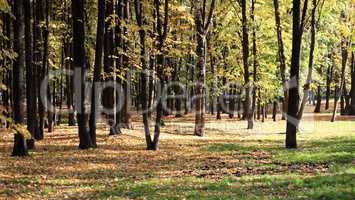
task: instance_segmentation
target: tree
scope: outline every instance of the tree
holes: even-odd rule
[[[341,45],[342,62],[341,75],[339,91],[335,96],[333,113],[332,115],[331,122],[335,122],[336,118],[337,108],[338,101],[340,96],[341,97],[342,96],[344,91],[343,92],[344,87],[346,74],[346,70],[348,55],[348,48],[349,42],[345,39],[347,38],[342,38]]]
[[[87,149],[93,147],[93,146],[87,125],[88,125],[87,115],[85,105],[85,78],[87,70],[87,67],[85,63],[85,50],[84,43],[85,39],[84,22],[84,0],[72,0],[72,5],[73,27],[73,48],[74,52],[73,56],[74,60],[74,74],[76,82],[75,81],[76,102],[77,116],[79,132],[79,137],[80,141],[79,148],[82,149]]]
[[[244,75],[245,93],[245,97],[244,108],[245,116],[248,122],[248,129],[253,129],[253,123],[252,104],[252,97],[251,99],[252,88],[250,84],[249,60],[249,41],[248,36],[249,38],[248,29],[248,22],[246,12],[246,0],[241,0],[242,16],[242,39],[243,59]]]
[[[24,103],[25,99],[23,90],[25,81],[24,75],[25,65],[25,33],[24,4],[23,0],[14,0],[14,16],[16,17],[13,30],[14,30],[14,49],[17,54],[17,57],[13,64],[13,96],[14,100],[13,105],[13,109],[14,121],[18,129],[15,134],[15,137],[13,149],[12,156],[24,156],[28,155],[28,151],[26,141],[24,135],[20,128],[24,122]]]
[[[316,43],[316,16],[317,4],[318,6],[317,0],[312,0],[312,4],[313,6],[312,10],[310,26],[311,26],[311,36],[310,51],[309,55],[308,72],[306,80],[306,82],[303,87],[303,96],[300,107],[298,111],[298,120],[300,121],[302,118],[305,106],[307,101],[308,101],[310,89],[311,87],[313,71],[314,63],[314,54]],[[320,90],[317,91],[320,92]],[[319,94],[317,95],[322,95],[320,94]]]
[[[27,144],[29,149],[35,149],[35,140],[34,140],[37,129],[38,131],[37,108],[36,85],[36,78],[35,74],[36,72],[33,63],[33,52],[32,43],[33,45],[32,36],[32,5],[30,0],[24,0],[25,26],[25,36],[26,68],[26,91],[27,113],[27,128],[31,135],[31,139],[27,140]]]
[[[215,0],[212,0],[210,8],[206,19],[206,1],[204,1],[202,6],[200,0],[192,0],[192,5],[194,9],[194,17],[196,33],[197,48],[196,46],[197,60],[196,66],[197,70],[197,83],[195,93],[196,97],[196,105],[195,128],[195,135],[200,136],[204,136],[205,116],[204,118],[205,110],[205,93],[206,71],[206,53],[207,47],[206,40],[206,36],[209,30],[211,24],[216,2]]]
[[[351,70],[351,88],[350,93],[351,99],[350,112],[348,112],[352,115],[355,115],[355,67],[354,58],[355,60],[354,55],[354,51],[352,51],[351,62],[351,66],[350,64]]]
[[[97,84],[100,80],[100,77],[102,69],[102,62],[103,48],[104,38],[105,16],[105,6],[106,0],[99,0],[98,3],[98,9],[97,30],[96,41],[95,62],[93,80],[91,102],[91,109],[89,125],[90,131],[90,135],[93,146],[95,147],[97,146],[96,141],[96,134],[97,112],[98,102],[97,88]]]
[[[276,27],[277,36],[278,48],[278,58],[280,71],[282,84],[283,90],[284,92],[282,110],[282,118],[285,119],[285,113],[287,113],[288,95],[288,90],[286,74],[286,60],[284,50],[284,45],[282,36],[282,32],[281,19],[279,7],[279,2],[278,0],[274,0],[275,15]]]
[[[144,15],[141,1],[135,0],[134,3],[137,23],[140,28],[139,32],[141,47],[141,53],[140,51],[142,69],[141,76],[141,89],[140,93],[141,99],[140,99],[142,107],[143,113],[143,121],[145,133],[145,137],[147,146],[147,150],[157,150],[158,146],[160,133],[161,119],[163,112],[162,106],[163,104],[161,94],[158,100],[156,119],[154,135],[154,139],[152,140],[149,128],[148,98],[147,93],[149,90],[149,83],[147,75],[148,73],[146,57],[146,33],[143,27],[144,25],[144,21],[143,19]],[[164,16],[162,21],[161,17],[160,6],[161,4],[159,0],[155,0],[154,3],[155,12],[157,29],[158,36],[157,37],[158,51],[159,53],[157,61],[158,67],[158,71],[157,75],[160,80],[160,87],[158,91],[160,95],[164,86],[164,77],[163,73],[164,61],[164,56],[163,49],[165,40],[167,35],[168,21],[168,15],[169,1],[165,0],[164,7]]]
[[[290,74],[290,78],[292,85],[289,89],[289,95],[287,123],[286,134],[286,148],[297,148],[297,142],[296,135],[298,126],[298,122],[297,117],[299,109],[299,82],[300,60],[300,55],[302,39],[302,35],[304,27],[304,22],[306,15],[308,0],[304,0],[304,6],[302,14],[302,20],[300,16],[301,4],[300,0],[293,0],[293,6],[292,10],[293,14],[293,23],[292,46],[292,53]]]

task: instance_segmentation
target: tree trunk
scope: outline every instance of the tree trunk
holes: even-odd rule
[[[205,116],[205,90],[204,86],[206,81],[206,37],[204,34],[204,30],[202,19],[202,14],[199,9],[195,8],[195,20],[196,30],[201,30],[196,34],[197,44],[196,50],[197,54],[197,62],[196,66],[197,72],[197,83],[195,93],[196,97],[196,103],[195,128],[195,135],[200,136],[204,136]]]
[[[142,67],[141,78],[140,76],[141,81],[140,86],[141,86],[140,91],[140,100],[142,107],[142,111],[145,136],[148,151],[149,150],[150,150],[153,142],[151,138],[149,124],[149,114],[147,108],[148,110],[148,100],[147,91],[149,90],[148,86],[149,86],[147,75],[147,71],[148,71],[147,67],[146,54],[146,33],[144,29],[143,28],[143,17],[142,2],[135,0],[134,3],[136,14],[136,19],[138,24],[140,28],[139,32],[141,51],[140,53],[141,59],[140,59]]]
[[[312,82],[312,77],[314,62],[314,53],[316,42],[316,18],[317,2],[316,0],[312,0],[313,8],[312,7],[311,27],[311,37],[310,50],[308,68],[308,73],[306,82],[304,86],[303,87],[303,96],[300,108],[297,115],[298,115],[298,121],[300,121],[301,120],[303,115],[304,109],[309,98],[309,94]]]
[[[284,52],[284,48],[282,36],[282,30],[280,13],[279,8],[279,2],[278,0],[274,0],[275,14],[276,28],[278,44],[278,56],[280,68],[281,79],[284,93],[282,109],[282,120],[285,120],[285,114],[287,113],[288,101],[288,86],[286,75],[286,60]]]
[[[331,84],[333,77],[333,65],[330,65],[327,70],[327,74],[326,87],[326,97],[325,110],[328,110],[329,108],[329,103],[331,92]]]
[[[93,147],[93,146],[88,129],[88,117],[86,112],[85,103],[85,78],[87,70],[87,67],[85,63],[85,48],[84,43],[85,39],[84,22],[84,0],[72,0],[73,29],[73,30],[74,64],[75,71],[74,74],[76,82],[75,86],[76,98],[76,103],[77,115],[79,130],[79,137],[80,141],[79,148],[82,149],[87,149]]]
[[[322,93],[321,85],[318,85],[317,90],[317,101],[316,105],[315,110],[314,112],[316,113],[320,113],[321,109]]]
[[[103,92],[103,106],[109,111],[106,114],[109,127],[109,135],[115,135],[120,133],[116,126],[116,112],[115,105],[116,101],[115,96],[115,86],[108,84],[114,82],[116,73],[114,60],[113,55],[114,57],[114,33],[112,25],[114,22],[112,16],[114,13],[114,4],[112,0],[106,1],[105,20],[104,48],[104,64],[105,80],[106,86]]]
[[[196,46],[197,60],[196,67],[198,71],[197,72],[198,77],[197,78],[197,83],[195,92],[196,98],[196,108],[195,123],[195,135],[200,136],[204,136],[205,118],[205,107],[206,93],[205,89],[206,77],[206,49],[207,51],[206,37],[209,28],[211,24],[213,13],[215,6],[215,0],[212,0],[207,19],[206,16],[206,6],[205,2],[201,7],[201,2],[198,0],[193,0],[192,2],[194,9],[194,19],[195,23],[197,47]]]
[[[14,0],[14,15],[16,18],[14,25],[14,50],[18,55],[13,65],[13,92],[14,104],[13,108],[15,125],[24,126],[24,109],[25,105],[24,104],[25,98],[23,89],[25,81],[24,75],[25,65],[25,28],[24,9],[23,0]],[[13,149],[12,156],[24,156],[28,155],[28,152],[26,142],[23,133],[18,131],[15,133],[15,137]]]
[[[278,104],[276,100],[273,102],[273,113],[272,117],[274,122],[276,122],[277,118],[277,110]]]
[[[26,94],[27,100],[27,129],[31,134],[32,138],[27,140],[27,145],[29,149],[35,149],[35,141],[34,139],[36,130],[38,129],[38,122],[36,114],[37,114],[37,101],[35,93],[36,81],[34,75],[33,57],[32,44],[33,44],[32,37],[32,26],[31,22],[32,16],[32,6],[30,0],[26,0],[22,3],[24,4],[25,22],[25,35],[26,69]]]
[[[335,122],[337,110],[337,104],[340,96],[341,97],[343,95],[343,91],[345,82],[346,74],[346,70],[348,55],[348,43],[344,38],[342,41],[341,53],[342,51],[342,65],[341,76],[341,80],[339,90],[339,92],[335,98],[334,108],[332,117],[331,122]]]
[[[349,114],[351,115],[355,115],[355,73],[354,52],[352,52],[351,63],[350,68],[351,66],[351,88],[350,93],[351,101]]]
[[[36,93],[38,100],[38,106],[39,124],[38,129],[35,134],[35,139],[38,140],[42,140],[44,137],[44,106],[41,97],[41,92],[40,88],[43,81],[43,65],[39,64],[42,62],[43,63],[42,51],[41,42],[44,33],[41,30],[40,25],[40,21],[44,21],[43,12],[43,0],[39,0],[34,3],[35,10],[34,31],[33,36],[34,34],[34,60],[36,64],[36,75],[37,84]]]
[[[248,29],[248,23],[246,13],[246,0],[241,0],[242,14],[242,33],[243,31],[242,38],[243,59],[244,73],[245,91],[246,97],[244,107],[245,111],[244,111],[246,119],[247,119],[248,123],[248,129],[253,129],[253,125],[252,104],[252,100],[251,96],[252,92],[252,88],[250,84],[249,61],[249,50]]]
[[[257,70],[258,62],[257,53],[256,28],[255,10],[255,1],[257,0],[252,0],[251,18],[253,23],[253,51],[253,80],[254,82],[253,87],[252,106],[252,114],[253,119],[255,119],[255,115],[256,103],[257,99],[256,98],[257,90],[256,86],[257,78]]]
[[[97,146],[96,141],[96,130],[98,103],[99,97],[97,93],[97,89],[99,81],[100,81],[100,77],[102,70],[102,64],[103,48],[104,38],[105,16],[105,6],[106,0],[99,0],[98,3],[98,12],[97,29],[96,42],[95,63],[92,88],[91,99],[91,110],[89,123],[90,135],[93,146],[95,147]]]
[[[299,79],[300,59],[300,55],[302,36],[300,29],[300,8],[301,4],[300,0],[293,0],[293,25],[292,48],[292,56],[291,63],[290,78],[294,83],[294,87],[290,87],[289,90],[288,114],[287,118],[286,141],[286,148],[297,148],[297,141],[296,136],[298,124],[297,117],[298,112],[299,108]]]

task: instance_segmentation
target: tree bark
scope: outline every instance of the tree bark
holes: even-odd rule
[[[311,37],[310,50],[308,68],[308,72],[306,82],[304,86],[303,87],[303,96],[300,108],[297,115],[298,115],[298,120],[299,122],[302,118],[305,106],[309,98],[309,93],[311,86],[312,82],[312,78],[314,62],[314,53],[316,42],[316,16],[317,4],[317,0],[312,0],[313,8],[312,7],[311,22]]]
[[[301,4],[300,0],[293,0],[293,25],[292,48],[292,57],[291,61],[290,80],[294,82],[294,87],[290,87],[289,90],[288,114],[287,118],[286,141],[286,148],[297,148],[297,141],[296,137],[297,129],[298,124],[297,117],[299,106],[299,79],[300,59],[300,55],[302,36],[300,28],[301,21],[300,18],[300,8]]]
[[[352,52],[351,63],[350,68],[351,66],[351,88],[350,93],[351,101],[349,114],[351,115],[355,115],[355,73],[354,52]]]
[[[196,33],[197,48],[196,46],[197,60],[196,67],[198,71],[197,82],[195,93],[197,98],[196,99],[196,104],[195,127],[195,135],[200,136],[204,136],[205,116],[205,107],[206,93],[205,89],[206,75],[206,53],[207,47],[206,40],[206,36],[212,20],[213,13],[215,6],[215,0],[212,0],[211,5],[207,19],[206,18],[206,12],[203,12],[206,10],[206,6],[205,2],[201,8],[200,0],[193,0],[194,14],[195,26],[197,34]]]
[[[24,110],[25,106],[24,103],[25,99],[23,90],[25,81],[24,75],[25,65],[25,28],[24,9],[23,0],[14,0],[14,9],[13,13],[16,18],[14,25],[14,50],[18,55],[16,59],[13,64],[13,93],[14,103],[13,107],[14,121],[16,125],[24,126]],[[15,134],[14,144],[13,149],[12,156],[24,156],[28,155],[28,151],[26,141],[23,133],[17,131]]]
[[[278,102],[275,100],[273,103],[273,113],[272,117],[274,122],[276,122],[277,118],[277,112]]]
[[[253,82],[254,80],[253,87],[252,106],[252,116],[255,120],[255,115],[256,103],[257,99],[256,98],[257,91],[256,82],[258,81],[257,78],[257,68],[258,64],[257,51],[257,46],[256,27],[255,10],[255,6],[256,0],[252,0],[251,18],[253,23],[253,45],[252,49],[253,53]]]
[[[338,101],[340,96],[341,97],[343,95],[344,83],[345,85],[346,70],[348,55],[347,49],[348,47],[348,42],[343,37],[341,45],[342,63],[341,77],[339,91],[335,97],[334,108],[331,120],[331,122],[335,122],[336,118],[337,108]]]
[[[333,65],[329,65],[329,66],[327,70],[326,88],[326,97],[325,110],[328,110],[329,108],[329,104],[331,92],[331,84],[333,77],[333,67],[334,69]]]
[[[248,22],[246,14],[246,0],[241,0],[242,14],[242,39],[243,59],[244,73],[245,93],[246,97],[244,102],[245,116],[248,122],[248,129],[253,129],[254,124],[253,124],[252,103],[252,96],[251,98],[252,88],[250,84],[249,60],[249,51],[248,26]]]
[[[99,0],[98,3],[98,12],[97,29],[96,42],[95,63],[92,88],[91,99],[91,110],[89,123],[90,135],[90,137],[94,148],[95,147],[97,146],[96,139],[96,127],[98,112],[97,114],[99,95],[98,97],[97,91],[97,87],[100,80],[100,76],[102,71],[102,62],[104,37],[105,19],[105,6],[106,0]]]
[[[282,120],[285,120],[285,114],[287,113],[288,101],[288,82],[286,76],[286,60],[284,50],[284,46],[283,42],[282,33],[281,19],[279,7],[279,2],[278,0],[274,0],[275,14],[276,28],[278,44],[278,55],[280,70],[282,85],[284,93],[282,109]]]
[[[317,101],[316,105],[315,110],[314,112],[316,113],[320,113],[321,109],[322,93],[321,85],[318,85],[317,90]]]
[[[36,84],[34,73],[35,73],[34,69],[33,60],[33,52],[32,43],[33,45],[32,36],[32,26],[31,22],[32,18],[32,5],[30,0],[24,0],[25,26],[25,35],[26,69],[26,89],[27,111],[27,129],[31,134],[32,138],[27,140],[28,149],[35,149],[35,139],[34,141],[36,131],[38,128],[37,109]]]
[[[86,110],[85,103],[85,78],[87,70],[87,67],[85,63],[85,48],[84,44],[85,40],[84,19],[84,0],[72,0],[73,29],[73,44],[74,50],[73,54],[74,60],[74,66],[75,70],[74,74],[76,82],[75,87],[77,108],[77,115],[79,130],[79,138],[80,142],[79,147],[81,149],[87,149],[93,147],[93,146],[88,129],[88,123]]]

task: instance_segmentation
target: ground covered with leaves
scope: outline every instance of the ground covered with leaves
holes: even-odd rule
[[[246,122],[226,119],[217,122],[210,116],[206,124],[206,136],[202,138],[193,135],[193,116],[175,119],[165,119],[166,125],[162,130],[160,148],[158,152],[146,151],[143,130],[138,118],[134,124],[134,130],[123,130],[123,135],[110,137],[102,124],[98,133],[98,148],[86,151],[78,150],[78,139],[76,127],[59,126],[54,133],[47,133],[45,139],[36,143],[36,150],[30,152],[30,156],[25,158],[10,157],[13,139],[11,134],[1,132],[0,139],[0,198],[47,199],[81,199],[85,198],[98,199],[353,199],[355,193],[355,118],[345,118],[335,123],[330,123],[327,116],[319,116],[307,115],[301,126],[301,131],[299,135],[299,150],[285,150],[284,145],[285,121],[256,123],[256,128],[251,131],[245,130]]]

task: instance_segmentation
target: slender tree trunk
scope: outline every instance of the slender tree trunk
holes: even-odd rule
[[[63,74],[65,66],[64,48],[64,46],[63,47],[61,53],[61,71],[59,83],[60,90],[59,105],[58,121],[57,124],[60,125],[61,125],[62,121],[63,109],[63,103],[64,85],[63,87],[64,81]],[[64,43],[62,44],[64,45]]]
[[[245,91],[246,97],[244,107],[245,111],[245,116],[248,122],[248,129],[253,129],[253,125],[252,104],[252,98],[251,96],[252,92],[252,88],[250,84],[249,60],[249,51],[248,26],[248,22],[246,12],[246,0],[241,0],[242,14],[242,29],[243,35],[242,33],[243,59],[244,73]]]
[[[40,92],[40,88],[43,80],[43,74],[42,76],[43,71],[42,66],[40,63],[43,62],[42,53],[41,41],[43,36],[43,32],[41,30],[40,25],[40,21],[44,21],[43,12],[43,7],[42,9],[43,4],[42,0],[39,0],[34,3],[33,8],[34,6],[34,23],[33,34],[34,38],[33,42],[34,54],[34,59],[36,67],[35,68],[36,74],[35,72],[36,86],[36,93],[38,101],[38,114],[39,116],[38,129],[35,133],[35,139],[38,140],[42,140],[44,137],[44,107],[41,96]]]
[[[278,44],[278,56],[280,68],[281,79],[284,93],[282,109],[282,120],[286,120],[285,115],[287,113],[288,101],[288,86],[286,75],[286,60],[284,52],[284,48],[282,34],[281,18],[280,13],[279,6],[279,2],[278,0],[274,0],[275,14],[276,28]]]
[[[355,115],[355,67],[354,58],[355,60],[354,55],[354,50],[352,53],[351,62],[351,66],[350,64],[351,70],[351,88],[350,93],[351,101],[349,114],[351,115]]]
[[[97,29],[96,42],[95,63],[92,88],[91,105],[91,110],[89,123],[90,133],[91,140],[94,147],[98,146],[97,145],[96,140],[96,127],[98,111],[98,104],[99,98],[97,89],[99,81],[100,81],[100,77],[102,70],[102,64],[103,48],[104,38],[105,16],[105,6],[106,0],[99,0],[98,3],[98,12]]]
[[[272,117],[274,122],[276,122],[277,118],[277,110],[278,104],[276,100],[273,102],[273,113]]]
[[[72,0],[73,29],[73,33],[74,61],[74,66],[75,70],[74,74],[76,82],[75,86],[76,98],[76,103],[77,115],[79,130],[79,137],[80,141],[79,148],[82,149],[87,149],[93,147],[93,146],[88,128],[88,117],[86,112],[85,103],[85,78],[87,70],[87,67],[85,63],[85,48],[84,43],[85,39],[84,22],[84,0]]]
[[[230,85],[229,92],[230,97],[229,100],[229,108],[228,112],[229,114],[229,118],[232,119],[234,118],[235,109],[236,101],[235,97],[236,91],[234,87],[234,85]]]
[[[16,17],[14,25],[14,50],[17,54],[17,57],[13,65],[13,92],[14,104],[13,108],[14,116],[14,121],[16,125],[24,126],[24,110],[25,106],[24,104],[25,98],[23,89],[24,87],[25,79],[24,75],[25,67],[25,28],[24,9],[23,0],[14,0],[14,16]],[[12,156],[24,156],[28,155],[27,145],[23,133],[18,131],[15,133],[15,137],[13,149]]]
[[[44,37],[43,46],[42,70],[41,77],[42,81],[40,82],[43,84],[47,84],[47,93],[48,102],[42,102],[43,106],[43,116],[44,118],[46,112],[47,114],[47,121],[43,121],[45,122],[45,127],[47,127],[49,131],[52,127],[52,123],[53,121],[51,115],[52,117],[52,112],[47,104],[47,103],[51,101],[50,87],[49,80],[44,79],[47,76],[49,68],[49,60],[48,62],[49,56],[49,7],[50,5],[49,0],[42,0],[43,4],[42,9],[43,15],[44,13],[45,26],[42,27],[43,37]],[[46,81],[46,83],[43,82]]]
[[[197,98],[196,101],[195,129],[195,135],[200,136],[204,136],[205,116],[205,92],[204,88],[206,76],[206,37],[204,34],[204,30],[202,18],[202,14],[198,8],[195,8],[195,18],[196,30],[199,30],[196,36],[197,40],[197,50],[196,48],[197,56],[197,62],[196,66],[197,70],[197,83],[195,93]]]
[[[27,145],[29,149],[35,149],[35,133],[38,128],[38,122],[36,114],[37,114],[36,92],[35,87],[36,87],[36,83],[34,75],[33,55],[33,51],[32,44],[33,44],[32,37],[32,26],[31,22],[32,16],[32,6],[30,0],[26,0],[22,3],[24,4],[25,22],[25,44],[26,50],[25,48],[26,56],[26,80],[27,114],[27,129],[31,134],[32,138],[27,140]]]
[[[293,0],[293,26],[292,49],[292,56],[291,63],[290,78],[294,83],[294,87],[290,87],[289,90],[288,114],[287,118],[286,141],[286,148],[297,148],[297,141],[296,137],[298,124],[297,116],[299,108],[299,79],[300,59],[300,55],[302,36],[300,29],[300,8],[301,4],[300,0]]]
[[[317,101],[316,105],[315,110],[314,112],[316,113],[320,113],[321,109],[322,93],[321,85],[318,85],[317,90]]]
[[[331,84],[333,77],[333,65],[329,65],[328,69],[327,70],[326,90],[326,97],[325,110],[328,110],[329,108],[329,103],[331,92]]]
[[[115,89],[113,85],[109,86],[110,81],[112,84],[115,80],[115,74],[116,74],[115,70],[114,57],[113,59],[114,53],[114,31],[112,26],[114,22],[112,16],[114,13],[114,5],[113,0],[108,0],[110,1],[106,1],[105,20],[104,48],[104,62],[105,82],[106,86],[103,92],[103,103],[105,108],[109,110],[109,111],[106,115],[109,127],[109,135],[115,135],[119,133],[116,130],[116,121],[115,108],[114,110],[115,104]]]
[[[335,122],[336,118],[337,108],[338,101],[340,96],[341,97],[343,94],[343,90],[345,82],[346,70],[348,55],[347,48],[348,44],[346,40],[344,38],[342,41],[342,46],[341,50],[342,54],[342,64],[341,77],[339,91],[335,97],[334,108],[331,120],[331,122]]]
[[[257,99],[256,98],[257,90],[256,86],[257,78],[257,68],[258,64],[257,51],[257,47],[256,28],[257,28],[255,16],[255,6],[256,0],[252,0],[251,18],[253,23],[253,45],[252,49],[253,53],[253,82],[254,80],[253,88],[252,107],[252,116],[255,120],[255,115],[256,103]]]
[[[150,150],[153,142],[151,138],[149,124],[149,114],[147,110],[148,108],[148,98],[147,93],[149,84],[148,81],[147,74],[148,68],[147,70],[146,51],[146,33],[144,29],[143,28],[143,15],[142,4],[139,0],[135,0],[134,3],[136,14],[136,19],[138,24],[140,28],[139,33],[141,49],[140,55],[141,57],[140,61],[141,61],[142,68],[141,77],[140,76],[141,81],[140,96],[140,100],[142,108],[143,116],[143,120],[145,136],[148,151],[149,150]]]
[[[304,109],[309,98],[309,94],[311,86],[312,80],[313,69],[314,63],[314,53],[316,42],[316,16],[317,4],[317,0],[312,0],[313,8],[312,7],[311,27],[311,37],[310,50],[308,68],[308,73],[306,82],[304,86],[303,87],[303,96],[300,108],[298,112],[298,118],[299,122],[301,120],[303,115]]]

